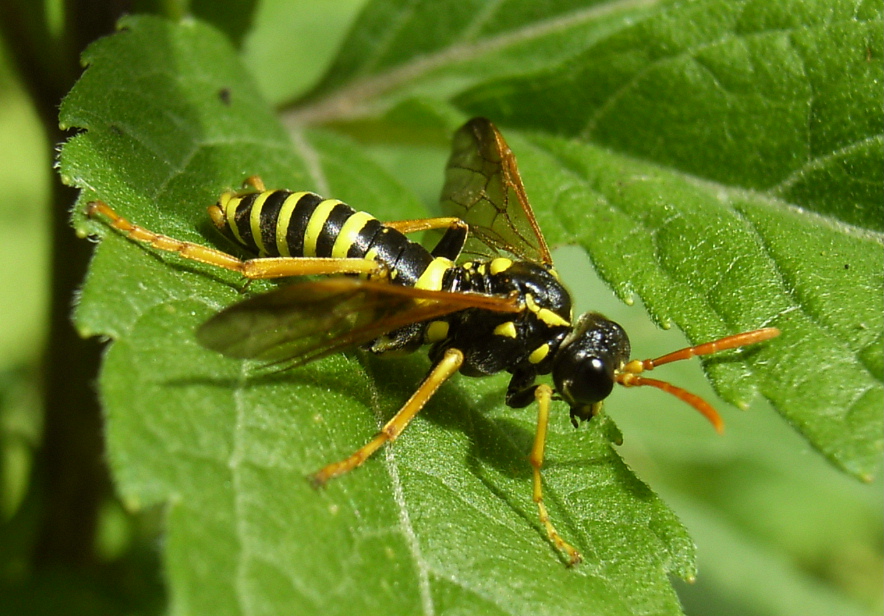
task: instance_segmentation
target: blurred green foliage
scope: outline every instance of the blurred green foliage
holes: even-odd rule
[[[856,236],[880,248],[880,169],[875,170],[882,148],[880,96],[868,98],[868,91],[880,92],[882,17],[877,3],[751,2],[728,3],[698,2],[688,7],[684,16],[667,4],[649,8],[642,3],[556,2],[547,12],[537,14],[531,2],[511,1],[493,9],[461,2],[441,15],[435,3],[371,2],[360,17],[356,12],[362,3],[314,3],[301,7],[278,0],[269,0],[256,7],[251,3],[144,3],[144,8],[178,18],[191,12],[225,32],[238,45],[246,74],[230,73],[235,78],[251,81],[261,94],[248,100],[250,119],[269,112],[260,97],[281,108],[302,149],[262,161],[261,173],[278,182],[316,181],[315,171],[302,161],[304,151],[321,151],[323,158],[316,162],[329,179],[331,194],[367,208],[382,216],[403,217],[403,209],[421,215],[421,202],[433,204],[444,162],[446,134],[463,114],[481,112],[526,130],[526,136],[510,138],[524,167],[541,171],[525,178],[536,208],[555,194],[557,209],[539,213],[543,227],[558,241],[576,241],[554,212],[569,212],[560,206],[563,177],[586,179],[584,170],[566,169],[572,176],[548,169],[542,159],[550,153],[560,162],[568,159],[550,133],[571,134],[567,122],[586,121],[573,111],[583,107],[597,125],[586,128],[590,145],[635,158],[668,168],[718,188],[746,189],[744,214],[767,199],[778,198],[837,221],[833,228],[847,222],[864,231]],[[95,613],[159,613],[167,609],[159,578],[164,577],[176,599],[172,611],[194,614],[200,592],[186,586],[199,568],[247,561],[228,560],[215,554],[194,555],[197,546],[223,543],[236,537],[210,534],[215,527],[200,517],[199,504],[180,502],[158,482],[138,484],[141,476],[157,469],[141,456],[145,450],[129,446],[139,442],[161,455],[165,443],[150,441],[157,435],[125,430],[138,428],[138,406],[127,410],[133,423],[119,420],[110,430],[119,444],[113,457],[115,478],[122,485],[125,506],[109,493],[102,493],[94,502],[96,530],[91,553],[81,562],[40,550],[53,498],[41,469],[50,468],[45,444],[40,447],[47,387],[42,361],[54,352],[47,317],[52,301],[69,307],[71,299],[47,291],[60,274],[52,269],[49,253],[54,244],[51,222],[65,219],[70,200],[59,200],[50,166],[58,134],[50,121],[61,96],[74,82],[57,76],[63,67],[75,62],[82,46],[64,44],[66,30],[79,16],[65,13],[58,2],[47,2],[25,20],[31,26],[13,34],[8,27],[2,33],[9,45],[0,74],[0,167],[7,193],[0,215],[4,233],[3,262],[10,265],[0,288],[0,316],[4,325],[0,333],[0,464],[0,508],[5,522],[0,535],[0,613],[18,614]],[[770,409],[756,402],[748,412],[724,411],[729,429],[723,438],[712,437],[682,406],[662,399],[660,392],[616,391],[607,405],[608,412],[624,435],[624,445],[616,451],[633,471],[672,507],[698,546],[698,578],[694,584],[675,583],[681,600],[688,614],[873,614],[882,610],[882,486],[879,474],[870,485],[861,484],[829,464]],[[637,304],[628,308],[615,299],[608,286],[588,274],[591,269],[583,251],[568,247],[555,254],[564,278],[573,285],[579,308],[599,310],[623,324],[630,333],[637,356],[655,356],[686,343],[676,331],[660,331]],[[504,381],[467,385],[461,392],[443,397],[435,417],[411,428],[396,454],[406,463],[401,472],[414,486],[426,470],[406,462],[422,456],[423,439],[432,439],[424,451],[453,452],[479,444],[490,434],[479,426],[463,426],[464,418],[443,408],[463,406],[464,396],[498,402]],[[298,391],[302,401],[316,408],[337,405],[351,413],[364,412],[335,434],[335,448],[308,452],[307,466],[326,461],[370,434],[376,422],[361,403],[352,408],[342,384],[351,378],[352,363],[338,358],[319,371],[291,376],[309,386]],[[566,600],[595,592],[574,588],[576,575],[584,584],[586,572],[603,571],[610,563],[587,563],[584,572],[568,572],[551,558],[540,534],[533,532],[527,477],[519,470],[487,475],[514,487],[490,494],[490,501],[511,499],[517,509],[523,507],[527,526],[516,533],[550,566],[548,590]],[[273,434],[257,435],[261,454],[277,464],[308,446],[298,442],[297,422],[309,420],[294,409],[269,412],[261,408],[262,396],[291,401],[292,387],[286,378],[256,387],[248,406],[255,419],[276,427]],[[411,588],[411,576],[401,570],[410,566],[407,544],[382,566],[383,579],[378,598],[390,589],[382,585],[402,583],[407,589],[395,593],[400,599],[417,596],[425,611],[445,612],[453,608],[458,576],[444,576],[444,566],[428,567]],[[271,612],[297,613],[298,603],[286,604],[292,582],[274,577],[286,569],[268,563],[267,569],[229,574],[243,586],[215,597],[226,611],[250,611],[246,601]],[[201,272],[173,267],[172,259],[153,259],[112,236],[107,238],[127,260],[104,264],[106,276],[124,265],[134,271],[127,294],[149,280],[183,281],[183,296],[211,283]],[[845,74],[845,85],[826,83],[822,97],[816,96],[818,119],[854,110],[846,120],[831,124],[794,125],[796,107],[777,106],[772,87],[787,87],[761,64],[751,64],[763,57],[800,86],[820,86],[820,75]],[[574,461],[581,446],[585,461],[606,458],[600,441],[563,429],[552,437],[564,446],[553,443],[549,475],[566,474],[559,480],[591,483],[596,475]],[[294,502],[282,498],[278,503],[250,503],[253,512],[282,515],[259,522],[269,544],[278,543],[295,558],[305,538],[298,535],[298,525],[283,514]],[[583,243],[620,297],[646,296],[639,277],[628,282],[615,268],[627,258],[592,238]],[[379,464],[369,467],[344,488],[357,509],[382,509],[392,504],[383,497],[386,478]],[[771,82],[754,104],[771,107],[767,126],[728,124],[728,114],[743,108],[741,119],[752,116],[743,106],[753,104],[751,98],[727,97],[747,85],[736,78],[755,84]],[[122,342],[129,333],[129,323],[88,324],[92,331],[120,338],[107,360],[126,371],[141,358]],[[711,399],[716,399],[698,367],[687,365],[670,368],[665,378]],[[512,555],[488,568],[487,588],[471,587],[477,597],[499,597],[515,573],[499,570],[514,562]],[[211,201],[218,189],[201,173],[183,177],[175,190],[199,203]],[[379,589],[359,588],[378,573],[375,560],[359,564],[367,570],[352,588],[334,587],[348,609]],[[167,229],[179,237],[204,241],[200,207],[172,220]],[[859,358],[864,367],[857,375],[873,374],[880,389],[880,322],[874,322],[872,339]],[[408,391],[409,383],[384,383],[384,364],[371,363],[368,374],[381,384],[384,412]],[[213,167],[220,177],[237,179],[244,162],[231,154],[248,148],[234,143],[230,149],[218,148],[222,168]],[[639,583],[628,590],[632,603],[610,606],[609,613],[657,613],[664,601],[648,609],[638,598],[646,598]],[[641,48],[642,27],[629,27],[634,22],[657,23],[671,19],[670,40],[648,38],[655,43]],[[654,96],[680,84],[703,105],[657,105]],[[141,348],[160,347],[156,333],[170,321],[162,311],[146,315],[157,327],[135,335]],[[620,92],[622,104],[605,103],[610,91],[604,79],[638,70],[636,78],[624,80],[636,87]],[[673,321],[687,330],[703,325],[685,322],[660,298],[649,304],[657,322]],[[782,147],[732,166],[730,162],[752,150],[732,136],[751,133],[759,145]],[[491,414],[497,424],[516,426],[517,441],[530,432],[531,418]],[[825,388],[828,368],[825,346],[801,362],[811,373],[819,362],[819,378]],[[881,463],[873,449],[851,459],[862,460],[850,469],[861,476]],[[341,581],[340,577],[323,585],[299,589],[295,596],[313,596],[312,605],[321,605],[325,591]],[[406,509],[415,519],[416,527],[432,523],[433,506],[423,510],[413,502]],[[192,349],[184,347],[168,378],[191,378],[194,373],[177,369],[187,365]],[[173,304],[195,322],[204,317],[205,302]],[[809,284],[801,276],[823,276],[815,263],[813,271],[802,270],[800,262],[794,265],[796,290],[806,290]],[[198,431],[204,418],[196,417],[190,455],[214,433]],[[146,202],[139,222],[154,224],[166,214]],[[519,613],[478,601],[469,605],[472,613]],[[620,62],[613,71],[603,62],[582,57],[602,49]],[[177,466],[173,455],[167,470],[172,474],[185,469],[216,473],[211,465]],[[799,174],[789,175],[799,154],[819,162]],[[106,399],[125,400],[130,391],[121,385],[103,390]],[[126,151],[105,152],[108,173],[127,155]],[[419,377],[422,364],[399,364],[412,382]],[[457,548],[457,541],[442,532],[428,535],[435,542]],[[213,302],[230,302],[238,295],[229,288],[226,295],[207,290]],[[30,58],[20,40],[30,33],[46,45],[32,45]],[[490,543],[488,557],[505,554],[513,546]],[[860,88],[847,77],[859,73],[851,68],[868,66]],[[365,610],[388,614],[395,602],[375,604]],[[745,61],[746,73],[729,72],[721,67],[724,58],[730,67]],[[28,11],[25,2],[6,1],[16,15]],[[339,134],[302,130],[321,122]],[[704,109],[701,121],[684,116],[685,109]],[[245,138],[264,129],[239,123]],[[288,495],[289,484],[279,486],[263,485],[258,494],[269,488]],[[873,267],[881,268],[879,248],[868,255]],[[787,146],[793,137],[796,144],[814,146],[808,153]],[[534,593],[535,612],[543,613],[542,593]],[[292,484],[300,480],[301,460],[290,475]],[[74,125],[87,128],[94,119],[83,115]],[[707,74],[696,74],[684,69],[688,65],[705,67]],[[828,261],[827,244],[820,246],[819,264]],[[366,554],[384,554],[384,543],[377,543]],[[455,468],[448,482],[461,481],[462,469]],[[690,85],[711,83],[721,89],[717,92]],[[204,128],[226,136],[225,127],[216,125]],[[634,174],[641,166],[628,159],[625,166]],[[146,198],[137,186],[131,191],[135,201]],[[496,462],[475,452],[479,465]],[[646,129],[658,130],[658,140],[648,140]],[[428,550],[429,558],[445,559],[445,553]],[[214,392],[221,406],[229,391]],[[160,67],[184,75],[187,67]],[[162,528],[171,534],[163,543],[157,539]],[[254,481],[267,481],[270,474],[255,473]],[[153,396],[168,396],[155,382]],[[74,365],[87,359],[76,356],[64,358]],[[656,54],[652,59],[638,57],[638,50]],[[331,569],[335,567],[335,554],[325,554]],[[249,580],[258,580],[267,587],[248,587]],[[558,513],[567,516],[567,507],[554,503]],[[324,497],[317,498],[320,509],[330,504]],[[162,168],[146,168],[146,172],[162,175]],[[156,413],[155,405],[141,409],[141,413]],[[599,73],[580,74],[577,65]],[[232,369],[218,358],[219,371]],[[148,362],[143,368],[148,374],[157,369]],[[850,457],[841,459],[841,465],[851,468]],[[526,568],[523,579],[530,579],[534,570]],[[433,588],[431,594],[420,595],[420,588]],[[298,103],[288,104],[306,92],[310,93]],[[127,200],[119,193],[102,197]],[[387,172],[396,182],[379,179]],[[734,23],[726,20],[738,8]],[[370,379],[358,387],[373,388]],[[168,333],[173,338],[181,333],[173,328]],[[770,36],[782,30],[791,36]],[[820,318],[832,316],[824,307]],[[47,81],[65,86],[44,87]],[[55,100],[49,100],[51,91],[59,92]],[[607,501],[599,501],[599,516]],[[456,493],[473,494],[467,487]],[[249,171],[260,162],[248,162]],[[357,140],[356,146],[340,135]],[[231,67],[215,66],[221,73]],[[860,263],[853,259],[854,274]],[[531,131],[542,134],[531,140]],[[358,177],[367,168],[367,179]],[[200,475],[189,478],[199,484]],[[347,29],[356,24],[346,40]],[[611,192],[604,196],[615,203]],[[153,502],[160,506],[142,509]],[[230,378],[238,379],[238,368]],[[689,57],[700,62],[683,62]]]

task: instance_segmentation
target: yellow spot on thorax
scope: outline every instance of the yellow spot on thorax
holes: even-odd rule
[[[525,296],[526,307],[532,312],[544,323],[552,327],[559,326],[567,326],[571,324],[568,321],[557,314],[546,308],[542,308],[537,305],[532,295],[530,293]]]
[[[445,321],[434,321],[429,324],[426,330],[425,337],[426,341],[430,343],[438,342],[447,338],[449,331],[449,323]]]
[[[499,257],[492,260],[489,265],[489,270],[492,275],[495,275],[505,271],[513,265],[513,261],[511,259]]]
[[[512,338],[514,339],[517,338],[517,331],[514,322],[508,321],[497,326],[493,331],[495,335]]]
[[[544,343],[536,348],[529,356],[528,359],[530,363],[535,364],[539,363],[545,359],[549,353],[550,349],[548,344]]]

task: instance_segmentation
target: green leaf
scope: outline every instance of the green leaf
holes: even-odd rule
[[[231,41],[239,45],[247,31],[258,3],[256,0],[203,0],[189,0],[186,4],[190,14],[200,17],[226,34]]]
[[[783,331],[779,339],[740,352],[752,361],[752,367],[716,356],[703,362],[721,397],[745,408],[758,390],[808,439],[840,467],[858,476],[872,476],[880,466],[882,386],[876,351],[881,342],[881,238],[873,233],[799,211],[787,203],[752,192],[710,184],[584,144],[552,137],[535,137],[533,150],[527,143],[519,149],[523,170],[537,166],[536,181],[528,186],[529,194],[556,195],[548,200],[552,207],[539,222],[551,238],[585,247],[602,277],[614,283],[615,292],[628,302],[637,294],[658,323],[675,323],[694,341],[710,340],[732,332],[773,325]],[[827,378],[819,378],[822,357]]]
[[[641,0],[616,3],[580,0],[565,0],[542,4],[521,0],[493,3],[475,1],[412,2],[408,0],[373,0],[365,8],[324,79],[289,115],[291,121],[335,121],[381,114],[416,97],[439,101],[453,96],[472,85],[505,75],[513,75],[557,65],[632,21],[645,10],[647,3]]]
[[[558,12],[538,15],[535,3],[517,0],[505,3],[370,2],[320,87],[287,113],[291,142],[222,38],[202,25],[129,18],[128,30],[89,49],[89,68],[62,108],[62,123],[88,129],[65,146],[60,166],[65,178],[86,190],[83,201],[99,196],[144,227],[229,250],[206,221],[203,207],[247,175],[259,172],[270,186],[315,189],[390,219],[423,215],[415,196],[365,157],[365,150],[330,132],[304,129],[320,119],[357,135],[383,138],[408,159],[407,140],[440,140],[469,114],[486,113],[501,127],[514,149],[541,226],[554,244],[579,243],[621,299],[640,298],[659,324],[677,324],[694,342],[769,324],[784,330],[779,340],[707,360],[704,367],[722,398],[747,405],[757,390],[837,466],[863,478],[880,472],[884,367],[882,196],[882,16],[878,4],[835,2],[556,3]],[[113,337],[101,383],[109,419],[109,455],[122,493],[131,505],[170,502],[167,570],[177,611],[185,612],[500,612],[679,613],[665,574],[693,577],[693,546],[674,517],[609,448],[618,430],[608,418],[575,432],[560,411],[553,418],[544,480],[553,521],[587,556],[580,568],[567,571],[554,557],[530,500],[530,473],[524,460],[534,431],[532,414],[502,407],[506,378],[454,381],[429,405],[400,441],[319,495],[308,489],[302,476],[360,446],[410,393],[427,366],[419,357],[390,363],[340,356],[289,374],[274,375],[212,355],[193,344],[192,332],[208,315],[242,297],[237,277],[136,246],[81,215],[82,203],[74,217],[79,230],[104,236],[76,314],[81,331]],[[639,413],[696,465],[713,446],[681,439],[669,414]],[[658,409],[662,394],[629,391],[613,395],[609,407],[621,424],[620,407]],[[632,326],[633,346],[644,357],[650,331]],[[441,181],[443,154],[425,171]],[[736,433],[743,419],[725,412]],[[773,438],[758,449],[780,451]],[[397,180],[422,183],[397,170]],[[761,473],[739,491],[764,481]],[[640,432],[630,425],[626,445]],[[597,290],[591,307],[605,303]],[[783,452],[777,464],[795,463]]]
[[[348,142],[324,131],[299,132],[291,145],[222,36],[195,21],[174,24],[150,17],[123,20],[121,33],[93,44],[84,56],[89,68],[62,105],[62,124],[86,129],[63,147],[60,168],[65,180],[85,189],[73,216],[78,230],[102,237],[75,315],[81,332],[112,337],[100,380],[101,397],[108,414],[108,456],[122,496],[131,508],[168,503],[167,573],[177,611],[188,613],[397,613],[464,611],[502,614],[599,610],[606,614],[679,613],[678,603],[666,575],[693,576],[693,545],[674,516],[609,448],[609,421],[575,432],[561,413],[551,427],[545,490],[548,506],[561,531],[584,551],[587,563],[569,570],[548,542],[531,499],[531,475],[525,457],[533,439],[534,415],[502,406],[505,379],[456,380],[430,404],[401,441],[319,494],[309,487],[304,475],[355,450],[408,396],[428,365],[419,357],[387,362],[339,355],[291,373],[269,374],[259,366],[229,360],[198,347],[193,330],[215,311],[243,296],[238,277],[138,245],[81,214],[87,200],[99,197],[142,226],[177,238],[228,248],[206,223],[203,206],[248,174],[259,172],[269,185],[310,188],[337,195],[388,219],[421,215],[418,202]],[[272,287],[253,283],[249,293]]]
[[[290,100],[314,85],[323,75],[352,22],[355,17],[355,10],[365,4],[364,0],[337,0],[333,2],[310,3],[277,0],[260,2],[253,18],[253,28],[244,32],[242,51],[244,62],[254,77],[265,97],[273,104]]]
[[[45,230],[49,229],[46,189],[49,170],[38,121],[21,86],[12,79],[7,59],[0,55],[0,177],[10,189],[0,208],[0,230],[6,239],[0,247],[0,259],[16,265],[9,268],[0,287],[0,312],[5,323],[12,324],[0,330],[0,519],[7,523],[19,508],[28,492],[33,460],[42,429],[42,417],[40,413],[40,342],[45,335],[45,316],[48,312],[49,266],[50,243]],[[4,563],[19,558],[22,551],[4,545]],[[20,532],[17,538],[24,549],[28,539]]]
[[[557,194],[552,211],[570,229],[558,238],[584,246],[602,275],[625,300],[637,293],[659,323],[675,322],[694,342],[758,326],[779,326],[782,338],[750,353],[762,367],[751,372],[713,357],[705,362],[721,396],[742,406],[750,400],[755,387],[816,447],[841,468],[868,479],[881,469],[884,334],[882,330],[884,161],[880,96],[882,41],[881,6],[866,3],[793,1],[774,4],[754,2],[704,2],[674,7],[610,37],[555,69],[481,85],[459,96],[457,102],[469,111],[566,138],[538,137],[536,142],[556,171],[528,194]],[[595,232],[602,220],[606,232]]]

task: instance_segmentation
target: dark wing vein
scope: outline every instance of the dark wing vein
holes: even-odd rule
[[[501,312],[518,312],[522,309],[518,298],[424,290],[353,278],[331,278],[294,284],[248,299],[218,313],[199,328],[197,338],[203,346],[229,356],[299,366],[328,355],[369,342],[382,335],[408,325],[429,320],[469,308],[478,308]]]
[[[499,132],[489,120],[475,117],[455,133],[441,197],[443,213],[462,218],[470,227],[470,235],[463,254],[471,258],[479,257],[487,259],[502,255],[543,264],[552,264],[549,251],[527,198],[514,155]]]

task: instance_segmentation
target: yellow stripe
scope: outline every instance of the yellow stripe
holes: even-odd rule
[[[253,238],[260,255],[266,255],[267,253],[263,241],[261,230],[261,211],[266,200],[273,192],[267,191],[258,195],[252,205],[250,212],[250,226]]]
[[[236,239],[241,245],[245,245],[245,242],[242,237],[235,222],[235,216],[237,207],[242,200],[242,197],[231,196],[228,200],[225,201],[222,195],[222,204],[221,204],[227,219],[227,226],[231,231]]]
[[[343,225],[334,243],[331,254],[332,258],[346,258],[350,248],[357,239],[358,235],[369,221],[374,220],[374,217],[364,212],[355,212]]]
[[[307,192],[297,192],[289,196],[283,204],[280,210],[276,226],[275,234],[277,249],[280,255],[284,257],[291,257],[286,238],[292,215],[297,205],[301,198],[308,194]]]
[[[315,257],[317,243],[323,227],[329,216],[333,208],[342,203],[341,201],[333,199],[327,199],[319,203],[313,214],[308,222],[305,232],[304,243],[304,257]]]
[[[413,287],[420,289],[437,291],[442,289],[443,277],[445,273],[454,266],[454,262],[444,257],[436,257],[421,275]]]

